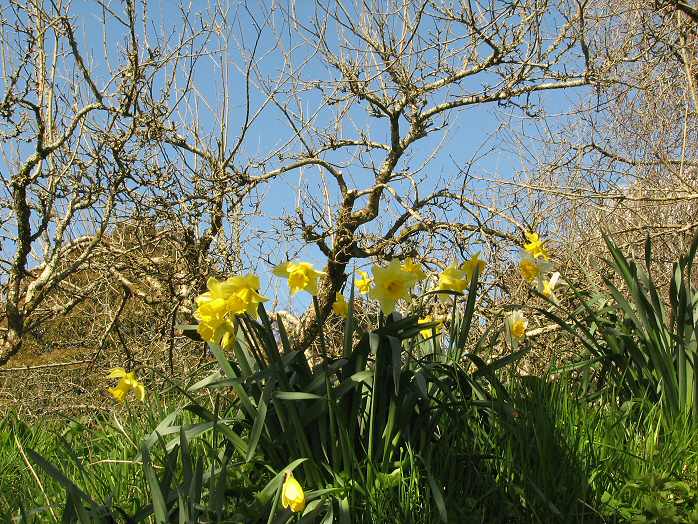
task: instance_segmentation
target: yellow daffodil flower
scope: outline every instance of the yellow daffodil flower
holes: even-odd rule
[[[528,242],[524,244],[524,248],[529,254],[535,258],[541,258],[544,260],[549,260],[549,254],[544,244],[544,241],[540,239],[539,235],[534,232],[525,232],[525,236]]]
[[[470,259],[466,261],[461,265],[460,269],[466,273],[468,282],[470,282],[472,279],[476,269],[478,270],[478,275],[481,277],[486,265],[485,261],[479,259],[480,253],[478,252],[473,255]]]
[[[214,277],[210,277],[207,282],[208,291],[196,297],[195,301],[197,305],[197,309],[195,315],[197,319],[210,325],[214,329],[224,322],[225,318],[228,313],[228,298],[233,294],[233,288],[224,281],[219,281]]]
[[[427,277],[420,264],[416,263],[412,258],[408,258],[403,261],[402,266],[403,270],[414,275],[415,281],[420,281],[426,279]]]
[[[333,311],[338,315],[346,319],[348,315],[349,308],[344,296],[341,292],[336,292],[336,298],[332,306]]]
[[[372,284],[372,280],[369,276],[367,272],[360,270],[356,270],[356,272],[361,278],[355,281],[355,285],[361,294],[367,294],[370,289]]]
[[[527,282],[531,283],[538,279],[540,279],[544,273],[548,272],[553,267],[550,263],[542,259],[536,259],[528,251],[522,251],[519,263],[519,269],[522,275]]]
[[[454,265],[447,268],[440,274],[436,289],[438,291],[455,291],[461,294],[468,285],[468,276],[464,270],[460,269]]]
[[[423,338],[428,339],[434,335],[438,335],[442,332],[443,328],[443,323],[438,323],[435,327],[431,327],[420,330],[420,334]],[[418,320],[418,324],[425,324],[434,322],[433,316],[430,315]]]
[[[289,508],[293,512],[301,512],[304,510],[306,505],[304,492],[302,488],[291,472],[287,472],[285,480],[282,489],[281,501],[284,508]]]
[[[525,280],[529,282],[533,282],[539,275],[540,271],[535,259],[527,252],[523,252],[526,254],[519,260],[519,269],[521,273]]]
[[[204,340],[218,344],[225,348],[234,337],[236,327],[235,317],[246,313],[256,319],[257,315],[258,305],[268,299],[258,293],[259,279],[256,275],[250,274],[243,276],[236,276],[220,281],[213,277],[209,278],[207,282],[208,291],[196,297],[195,301],[197,306],[194,315],[199,322],[197,330]]]
[[[516,348],[519,341],[525,337],[528,324],[528,322],[525,318],[521,310],[514,310],[505,318],[505,335],[512,349]]]
[[[554,302],[557,302],[557,298],[554,293],[555,289],[560,282],[560,272],[556,272],[551,275],[550,279],[545,279],[539,278],[538,281],[537,288],[538,292],[547,298]]]
[[[260,282],[258,276],[251,274],[241,276],[233,276],[227,280],[234,289],[233,295],[228,299],[229,305],[229,310],[236,315],[240,315],[246,313],[256,319],[258,315],[258,305],[268,299],[258,293]]]
[[[272,271],[275,276],[288,279],[291,295],[295,295],[300,290],[306,291],[315,297],[318,292],[318,278],[326,273],[316,270],[311,263],[305,262],[296,262],[290,261],[279,265]]]
[[[416,282],[414,274],[405,270],[402,265],[398,260],[392,260],[387,266],[383,267],[376,265],[372,267],[373,277],[373,285],[369,292],[369,296],[379,301],[381,309],[385,315],[391,314],[395,309],[396,302],[401,299],[408,299],[410,290]]]
[[[128,372],[123,368],[112,368],[107,376],[110,379],[119,379],[117,386],[113,388],[108,388],[108,392],[119,402],[123,402],[130,391],[133,390],[135,395],[138,400],[143,401],[145,396],[145,392],[144,385],[140,382],[137,379],[134,372]]]

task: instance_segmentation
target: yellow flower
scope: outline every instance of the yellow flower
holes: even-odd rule
[[[369,276],[367,272],[360,270],[356,270],[356,273],[362,278],[354,281],[357,288],[361,294],[367,294],[370,289],[372,284],[372,280]]]
[[[311,295],[316,296],[318,292],[317,286],[319,277],[326,273],[314,269],[311,263],[305,262],[292,262],[282,263],[273,270],[273,274],[279,277],[288,279],[291,293],[293,295],[302,290],[309,292]]]
[[[234,320],[226,320],[221,323],[212,323],[204,321],[199,322],[197,329],[203,340],[219,345],[222,349],[228,349],[229,345],[233,342],[237,328],[237,324]]]
[[[197,309],[195,315],[198,320],[211,324],[216,327],[224,321],[228,311],[228,299],[231,295],[233,291],[232,287],[225,281],[221,282],[214,277],[210,277],[207,282],[208,291],[196,297],[195,301],[197,305]]]
[[[420,334],[423,338],[427,339],[432,337],[432,335],[437,335],[441,333],[443,329],[443,323],[439,323],[436,326],[427,328],[420,330]],[[425,324],[434,322],[433,316],[430,315],[418,320],[418,324]]]
[[[249,314],[252,318],[257,318],[258,314],[258,305],[268,299],[258,293],[260,282],[258,276],[251,274],[243,276],[235,276],[230,278],[226,281],[234,290],[232,296],[228,298],[228,303],[229,309],[233,314],[238,315],[245,313]]]
[[[466,261],[461,265],[460,269],[466,273],[468,282],[472,279],[477,267],[479,277],[480,275],[481,277],[486,265],[485,261],[479,259],[480,252],[474,254],[470,259]]]
[[[304,491],[291,472],[290,471],[286,473],[286,477],[282,489],[282,494],[281,498],[283,508],[289,508],[293,512],[302,512],[305,508],[306,503]]]
[[[460,269],[454,265],[447,268],[440,274],[436,289],[438,291],[454,291],[460,293],[468,286],[468,276],[464,270]]]
[[[246,313],[256,319],[258,305],[268,299],[258,293],[259,280],[256,275],[250,274],[243,276],[236,276],[220,281],[213,277],[209,278],[207,282],[208,291],[195,298],[197,308],[194,315],[199,322],[197,330],[203,339],[209,342],[219,344],[223,347],[227,346],[235,332],[235,317]]]
[[[332,306],[333,311],[339,316],[346,318],[348,317],[348,312],[349,310],[348,305],[343,294],[337,291],[336,295],[336,299]]]
[[[120,402],[124,401],[128,393],[133,390],[135,395],[138,400],[143,401],[145,396],[145,390],[143,384],[137,380],[134,372],[127,372],[124,368],[118,367],[120,368],[112,368],[106,378],[114,379],[116,378],[120,379],[116,387],[112,388],[108,388],[108,392],[112,395],[113,398]]]
[[[524,279],[531,283],[535,280],[540,278],[543,274],[551,269],[552,265],[544,260],[534,258],[528,251],[522,251],[521,258],[519,262],[519,269]]]
[[[403,261],[402,268],[403,270],[414,275],[415,281],[425,280],[427,276],[422,269],[420,264],[416,263],[412,258],[408,258]]]
[[[519,269],[524,279],[530,282],[537,278],[540,272],[535,259],[525,251],[525,256],[520,259],[519,264]]]
[[[544,296],[554,302],[558,302],[554,292],[559,282],[560,278],[560,272],[556,272],[551,275],[550,279],[538,279],[537,290]]]
[[[505,320],[505,334],[508,341],[512,348],[516,348],[519,341],[525,337],[528,324],[528,322],[525,318],[521,310],[515,310],[510,313]]]
[[[524,244],[524,249],[529,253],[535,258],[541,258],[544,260],[549,260],[549,255],[544,244],[544,241],[540,239],[539,234],[532,232],[525,232],[525,236],[529,243]]]
[[[416,281],[414,274],[405,270],[398,260],[394,259],[385,267],[374,265],[372,269],[373,275],[373,285],[369,292],[369,296],[379,301],[381,309],[385,315],[391,314],[395,309],[396,302],[401,299],[408,299],[410,290]]]

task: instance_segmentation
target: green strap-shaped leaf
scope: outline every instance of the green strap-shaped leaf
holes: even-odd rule
[[[248,449],[246,456],[246,462],[250,462],[254,456],[262,431],[263,431],[267,413],[267,404],[270,398],[273,385],[273,381],[268,381],[264,388],[262,395],[257,406],[257,415],[254,421],[248,442],[249,442]]]
[[[146,480],[150,489],[150,492],[154,516],[157,524],[166,524],[168,521],[167,508],[162,490],[160,484],[153,468],[150,462],[150,455],[148,447],[143,447],[141,452],[143,460],[143,469]]]
[[[282,391],[275,391],[273,397],[282,400],[295,401],[304,400],[324,400],[325,397],[315,394],[304,392]]]

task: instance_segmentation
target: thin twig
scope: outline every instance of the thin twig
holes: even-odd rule
[[[54,522],[58,522],[55,512],[54,512],[49,499],[39,478],[31,464],[26,455],[23,448],[16,435],[15,434],[14,439],[19,451],[27,467],[34,478],[39,487],[39,488],[43,495],[46,502],[47,507],[53,518]]]
[[[84,360],[80,360],[68,362],[46,364],[33,366],[27,366],[8,368],[0,368],[0,372],[28,371],[39,369],[49,368],[64,367],[74,365],[86,364],[92,362],[92,359],[86,359]]]

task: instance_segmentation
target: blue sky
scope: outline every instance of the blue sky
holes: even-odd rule
[[[514,108],[488,104],[468,107],[451,115],[449,126],[443,131],[434,133],[415,144],[413,159],[409,166],[417,166],[438,147],[439,151],[425,168],[419,190],[424,193],[445,179],[452,178],[474,158],[479,158],[472,170],[479,176],[497,178],[511,178],[525,167],[520,153],[506,137],[512,129],[535,137],[534,124]],[[264,216],[251,222],[246,245],[248,261],[252,267],[258,252],[263,252],[280,263],[287,252],[293,254],[301,245],[296,242],[270,244],[264,233],[282,216],[293,212],[298,193],[311,192],[321,197],[319,172],[315,169],[293,171],[263,189],[262,209]],[[115,63],[125,40],[124,27],[113,19],[104,29],[100,22],[102,12],[98,4],[89,0],[73,2],[73,12],[78,30],[77,39],[99,80],[107,81],[107,63]],[[221,101],[221,85],[225,76],[234,93],[241,96],[241,72],[235,65],[243,62],[236,46],[232,44],[229,56],[231,63],[227,73],[221,74],[220,64],[208,59],[202,60],[194,78],[200,99],[210,101],[210,111],[202,103],[196,116],[200,129],[215,134]],[[289,126],[279,111],[271,107],[255,123],[235,163],[243,166],[247,159],[256,158],[276,149],[289,138]],[[175,2],[168,0],[150,0],[147,21],[139,18],[139,25],[147,35],[151,48],[164,44],[182,27],[181,14],[174,9]],[[230,8],[231,38],[249,48],[254,36],[251,15],[243,10],[241,2],[232,1],[227,4]],[[578,90],[566,92],[551,91],[536,97],[548,114],[564,114],[584,92]],[[271,77],[278,74],[282,66],[271,31],[267,28],[260,42],[259,55],[265,57],[260,64],[261,71]],[[353,120],[356,134],[360,130],[370,130],[372,138],[385,140],[387,133],[385,120],[367,116],[364,108],[355,108],[346,117]],[[242,100],[233,100],[228,110],[230,125],[229,141],[235,141],[235,131],[244,114]],[[316,60],[306,66],[303,75],[306,79],[327,80],[331,73],[325,65]],[[282,44],[286,49],[299,45],[294,55],[299,64],[308,52],[308,48],[300,45],[300,35],[286,31]],[[363,188],[369,181],[369,175],[354,164],[345,169],[348,178]],[[325,264],[321,253],[311,246],[301,250],[301,255],[321,267]],[[301,103],[305,112],[314,112],[320,100],[316,92],[304,95]],[[188,10],[192,23],[197,23],[197,12],[207,9],[208,1],[192,0]],[[302,19],[311,15],[306,11],[311,2],[295,2],[298,16]],[[254,87],[251,93],[253,108],[264,98]],[[483,80],[479,77],[462,89],[476,89]],[[534,151],[540,146],[535,140],[529,140],[524,147]],[[553,127],[566,125],[566,118],[550,120]],[[331,200],[336,198],[337,192],[328,179]],[[122,2],[111,2],[116,11],[123,13]],[[272,268],[257,265],[255,269],[261,274]],[[253,14],[261,24],[265,19],[260,11]],[[329,121],[332,116],[329,112],[317,122]],[[209,41],[210,46],[220,45],[223,39]],[[252,10],[256,10],[261,5],[251,1]],[[192,114],[183,114],[181,119],[193,118]],[[383,204],[393,206],[389,197]],[[503,127],[505,132],[497,133]]]

